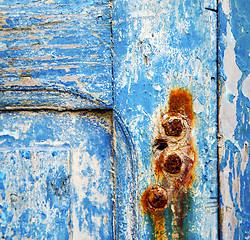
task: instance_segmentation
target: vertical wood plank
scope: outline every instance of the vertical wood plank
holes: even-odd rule
[[[249,33],[250,25],[249,1],[237,0],[220,0],[219,3],[219,44],[220,50],[219,54],[220,60],[220,109],[219,113],[220,129],[220,183],[221,189],[220,193],[221,215],[221,227],[222,239],[246,239],[250,238],[250,203],[249,199],[250,195],[249,180],[250,173],[249,156],[249,149],[250,129],[249,125],[250,103],[250,64],[249,57],[250,49],[249,47],[250,37]]]
[[[151,150],[154,136],[154,131],[162,109],[167,107],[169,95],[172,89],[183,88],[189,90],[193,98],[195,117],[195,121],[192,135],[195,139],[195,146],[197,153],[197,159],[195,169],[195,178],[191,189],[189,210],[183,220],[184,224],[184,239],[217,239],[218,235],[217,175],[217,142],[216,138],[217,124],[216,93],[217,89],[216,78],[216,1],[146,1],[136,2],[128,0],[114,0],[113,5],[113,30],[114,52],[114,93],[115,109],[123,120],[134,142],[136,154],[132,161],[138,171],[133,181],[137,181],[136,189],[137,193],[136,201],[138,218],[138,239],[149,239],[154,235],[152,224],[148,215],[142,216],[141,196],[145,189],[155,184],[153,159]],[[130,239],[131,233],[131,225],[124,224],[121,239]],[[171,238],[171,219],[166,212],[166,235]],[[119,172],[124,178],[129,172]],[[127,191],[120,197],[126,197]],[[130,212],[124,212],[129,216]]]

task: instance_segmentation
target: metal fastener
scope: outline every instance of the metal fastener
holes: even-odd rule
[[[168,198],[167,193],[165,189],[159,186],[156,186],[149,189],[148,196],[148,202],[151,207],[155,209],[163,209],[167,206]]]
[[[183,130],[183,127],[182,120],[178,118],[170,118],[168,119],[162,123],[163,128],[164,127],[166,135],[168,136],[172,136],[179,137],[181,134]]]
[[[163,164],[162,165],[163,169],[167,172],[171,174],[177,174],[181,172],[182,161],[180,157],[175,153],[168,155]]]

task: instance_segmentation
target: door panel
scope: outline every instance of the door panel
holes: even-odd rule
[[[145,0],[141,1],[121,0],[71,0],[0,0],[0,111],[0,173],[0,237],[7,239],[206,239],[234,239],[249,238],[249,192],[247,186],[249,179],[249,92],[248,41],[248,14],[245,0]],[[192,161],[188,184],[179,175],[159,174],[159,169],[165,166],[159,164],[158,154],[165,160],[169,150]],[[188,133],[185,144],[177,138],[166,136],[165,120],[177,115],[188,122],[184,127]],[[147,194],[152,190],[161,189],[159,196],[167,197],[167,203],[155,209]],[[192,119],[187,114],[176,92],[189,97]],[[79,112],[86,109],[106,109],[106,111]],[[172,100],[179,105],[177,112],[173,110]]]
[[[113,239],[113,182],[111,173],[113,165],[111,143],[111,115],[108,111],[104,113],[90,112],[52,112],[40,111],[38,112],[2,112],[0,117],[1,125],[0,147],[1,157],[1,189],[1,234],[6,239],[23,239],[27,238],[36,239]]]

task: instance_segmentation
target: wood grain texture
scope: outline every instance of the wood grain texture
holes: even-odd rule
[[[37,1],[33,0],[11,1],[7,0],[0,3],[0,42],[0,87],[10,88],[14,86],[24,87],[28,86],[48,88],[55,87],[74,92],[76,90],[84,94],[92,95],[92,97],[100,99],[108,104],[112,103],[111,81],[112,79],[110,45],[111,47],[110,14],[110,6],[108,0],[98,1],[92,1],[88,0],[80,1],[76,0],[72,1],[64,0],[41,0]],[[86,104],[86,108],[91,107]]]
[[[216,119],[217,114],[216,51],[216,12],[205,9],[208,8],[216,10],[216,3],[212,1],[145,1],[137,2],[126,0],[114,0],[113,5],[113,30],[114,52],[114,101],[116,110],[123,120],[134,142],[136,155],[133,160],[137,174],[135,174],[137,203],[136,213],[138,225],[136,233],[139,239],[150,239],[153,233],[151,221],[149,215],[143,216],[140,204],[141,195],[147,187],[152,186],[155,182],[151,151],[152,141],[155,136],[153,130],[157,123],[161,110],[167,106],[167,100],[172,89],[185,88],[191,92],[194,103],[195,120],[192,135],[195,139],[195,147],[198,154],[195,170],[195,177],[190,195],[189,210],[184,218],[184,239],[218,239],[218,211],[217,194],[218,190],[217,171],[217,141],[216,137],[217,127]],[[134,221],[129,226],[123,218],[124,224],[119,223],[122,230],[120,239],[131,239],[132,225],[136,227]],[[167,212],[166,221],[167,237],[171,236],[171,220]],[[120,172],[125,177],[128,172]],[[129,219],[131,211],[126,212]],[[122,187],[126,190],[126,186]]]
[[[250,28],[250,22],[249,1],[237,0],[221,0],[219,6],[219,27],[220,67],[220,110],[219,114],[220,126],[220,182],[221,190],[220,194],[221,214],[221,223],[222,239],[250,239],[250,203],[249,199],[250,195],[249,180],[250,173],[249,156],[250,126],[249,127],[250,109],[250,65],[249,56],[250,50],[249,46],[250,38],[249,32]]]
[[[111,143],[111,116],[110,112],[99,113],[95,112],[61,112],[42,111],[36,112],[26,111],[1,112],[0,117],[0,162],[1,166],[0,173],[0,236],[4,239],[113,239],[113,178],[112,173],[113,163]]]

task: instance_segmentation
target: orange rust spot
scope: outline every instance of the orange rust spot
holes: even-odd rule
[[[154,232],[155,240],[166,240],[167,238],[165,222],[165,216],[163,210],[162,212],[158,212],[154,213],[151,215],[154,225]]]
[[[192,97],[189,91],[185,89],[179,89],[175,90],[171,90],[169,98],[169,111],[161,116],[161,124],[164,129],[164,132],[159,133],[154,142],[153,148],[154,148],[157,154],[157,158],[155,160],[155,171],[157,182],[163,187],[156,186],[146,189],[141,198],[141,202],[143,209],[143,214],[149,213],[154,225],[154,231],[155,239],[159,240],[167,239],[164,211],[168,203],[168,197],[170,197],[169,201],[174,210],[173,209],[172,228],[172,235],[173,239],[183,239],[182,221],[184,216],[184,199],[188,194],[188,190],[192,183],[193,178],[193,170],[195,163],[195,159],[197,155],[195,151],[190,133],[190,129],[184,129],[187,127],[192,127],[194,117]],[[179,147],[179,146],[183,147],[181,144],[184,144],[184,149]],[[180,145],[179,144],[178,140],[182,140]],[[170,142],[173,137],[174,141]],[[164,190],[168,188],[168,192]],[[184,138],[177,138],[181,136]]]
[[[159,157],[156,162],[155,168],[155,172],[156,176],[160,182],[161,180],[162,182],[163,176],[162,164],[164,161],[164,153],[162,153]]]
[[[179,89],[175,90],[171,90],[169,100],[169,113],[180,113],[187,116],[190,120],[192,124],[192,122],[194,118],[193,108],[193,104],[192,97],[188,90],[184,89]]]

